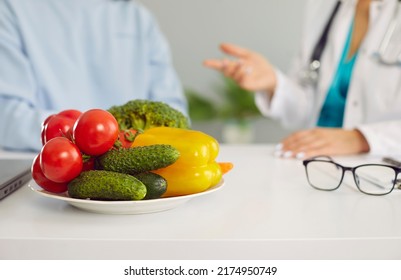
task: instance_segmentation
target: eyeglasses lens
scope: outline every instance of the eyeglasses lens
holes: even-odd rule
[[[315,188],[323,190],[333,190],[337,188],[341,182],[343,175],[342,168],[331,162],[327,161],[312,161],[307,164],[307,175],[309,183]]]
[[[385,166],[377,165],[368,165],[359,167],[355,171],[355,181],[361,191],[370,194],[380,195],[390,193],[393,187],[396,177],[395,171],[391,168]]]

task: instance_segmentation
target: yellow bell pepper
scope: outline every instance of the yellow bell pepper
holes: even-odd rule
[[[167,180],[167,190],[163,197],[186,195],[201,192],[206,190],[212,186],[216,185],[222,178],[222,171],[219,165],[216,161],[217,156],[219,152],[219,145],[216,139],[211,136],[199,131],[167,127],[154,127],[146,130],[135,138],[132,146],[144,146],[156,144],[169,144],[176,148],[180,153],[179,159],[173,164],[168,167],[152,171],[162,176]]]

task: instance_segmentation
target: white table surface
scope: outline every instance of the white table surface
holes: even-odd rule
[[[195,198],[174,209],[157,213],[138,215],[108,215],[92,213],[80,210],[62,201],[40,196],[25,186],[0,202],[0,259],[401,259],[401,191],[380,197],[369,196],[358,192],[352,183],[342,185],[339,190],[331,192],[318,191],[308,186],[301,161],[273,158],[273,147],[268,145],[222,145],[218,160],[234,162],[235,168],[225,176],[225,186],[220,190],[209,195]],[[15,154],[1,152],[1,157],[24,157],[24,154]],[[354,160],[364,160],[362,156]]]

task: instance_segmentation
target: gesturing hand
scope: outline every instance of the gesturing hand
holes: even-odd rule
[[[364,153],[369,151],[369,145],[362,133],[357,130],[351,130],[328,128],[314,128],[312,129],[299,131],[292,134],[287,137],[280,143],[279,148],[276,152],[276,155],[288,158],[292,157],[303,158],[311,157],[321,155],[344,155]]]
[[[236,60],[224,59],[209,59],[204,61],[205,66],[222,72],[224,75],[233,79],[244,89],[252,91],[264,91],[270,93],[274,92],[276,85],[276,75],[273,66],[261,55],[255,52],[230,44],[222,44],[220,47],[223,52],[236,58]]]

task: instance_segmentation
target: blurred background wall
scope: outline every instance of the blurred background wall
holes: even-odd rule
[[[142,4],[150,9],[157,19],[170,44],[176,69],[185,88],[196,93],[202,97],[211,100],[218,109],[224,107],[225,100],[221,98],[221,90],[224,90],[224,81],[220,74],[202,66],[202,61],[207,58],[219,58],[223,57],[218,48],[220,42],[231,42],[256,51],[264,55],[281,70],[287,71],[299,43],[303,9],[306,0],[165,0],[141,0]],[[232,139],[233,142],[243,142],[250,141],[258,143],[272,143],[276,142],[289,132],[284,129],[275,121],[264,118],[256,117],[251,120],[254,135],[249,139]],[[193,119],[193,128],[201,130],[213,135],[221,141],[229,142],[224,135],[224,126],[228,121],[217,115],[215,118],[204,120]]]

